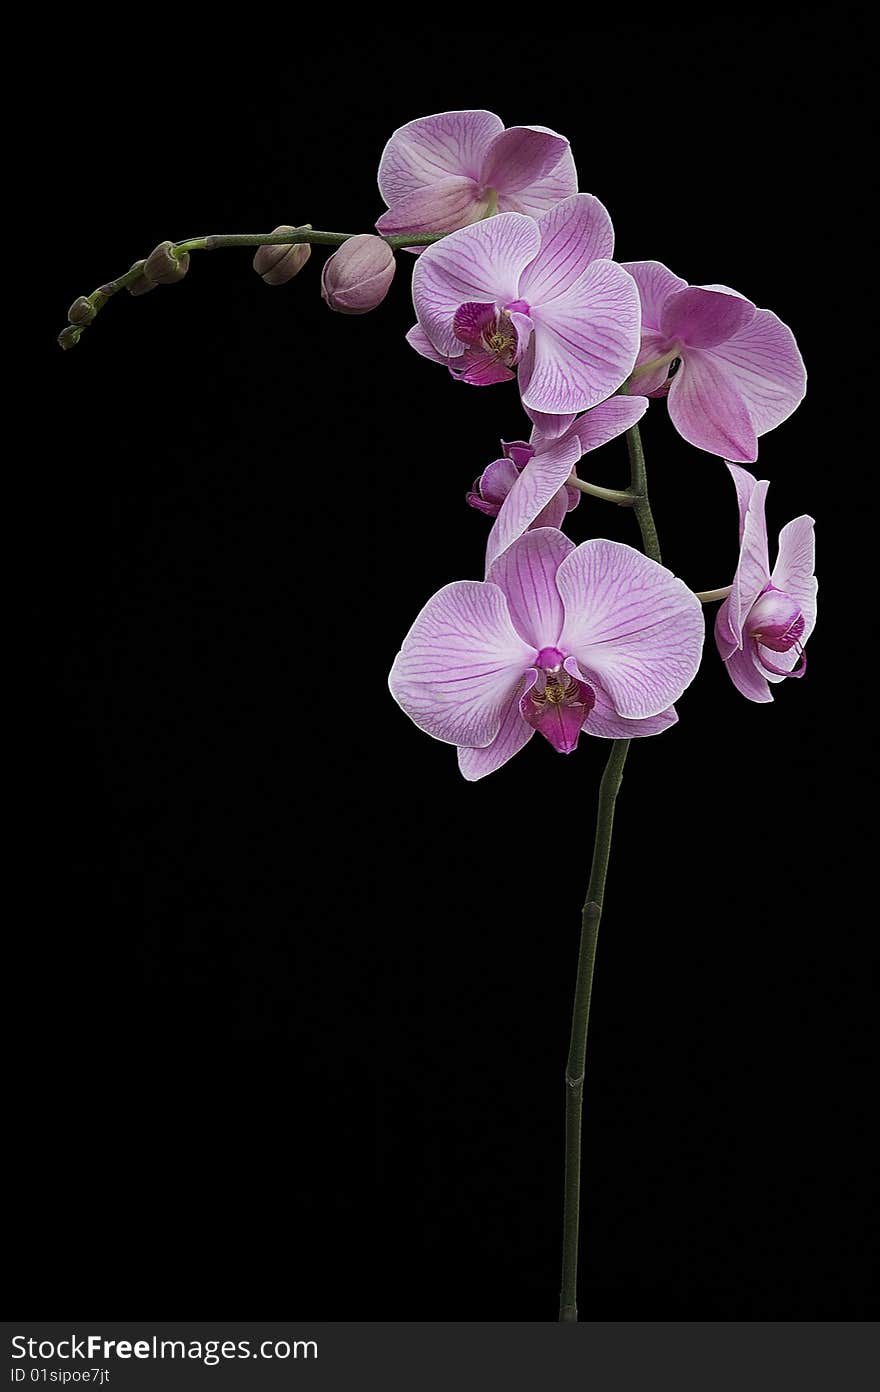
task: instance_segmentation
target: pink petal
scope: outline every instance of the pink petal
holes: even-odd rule
[[[744,520],[739,559],[727,603],[727,621],[731,632],[740,647],[743,642],[743,626],[752,606],[770,581],[770,574],[765,509],[765,500],[769,484],[767,480],[757,482],[750,496]]]
[[[515,689],[502,715],[500,728],[494,740],[484,748],[460,747],[458,751],[458,761],[461,774],[469,781],[476,781],[501,767],[529,741],[535,732],[522,717],[519,707],[521,698],[531,687],[537,679],[537,673],[532,668]]]
[[[463,176],[472,180],[479,178],[485,156],[495,136],[504,129],[501,119],[486,110],[446,112],[413,120],[394,132],[383,150],[378,173],[379,188],[385,202],[390,206],[417,190],[437,183],[451,176]]]
[[[800,606],[805,618],[805,627],[801,642],[805,644],[815,626],[816,612],[817,581],[815,575],[815,551],[814,518],[804,515],[786,524],[780,532],[778,555],[771,577],[772,584],[792,597]]]
[[[537,218],[577,191],[578,179],[573,156],[569,148],[553,171],[520,191],[513,193],[499,191],[498,208],[500,212],[511,211],[523,213]],[[545,129],[539,126],[532,129]]]
[[[453,332],[456,338],[466,345],[479,345],[484,331],[495,324],[497,313],[493,303],[477,302],[466,302],[458,306],[453,318]]]
[[[551,414],[525,408],[527,413],[533,424],[531,443],[537,448],[539,442],[545,442],[556,439],[568,430],[576,418],[576,413]]]
[[[750,642],[745,650],[737,650],[726,660],[725,667],[733,683],[743,695],[753,702],[766,703],[774,700],[767,679],[757,670],[754,657],[751,650],[753,646]]]
[[[725,461],[734,483],[736,489],[739,518],[739,539],[742,540],[749,503],[753,492],[757,485],[757,479],[750,472],[735,464]]]
[[[556,581],[565,609],[565,623],[557,646],[575,656],[588,681],[594,673],[619,714],[632,719],[658,715],[672,705],[697,673],[704,636],[703,607],[686,585],[668,570],[626,545],[597,538],[579,545],[560,565]]]
[[[555,170],[569,149],[569,142],[563,137],[549,131],[533,127],[512,127],[494,137],[485,157],[481,173],[482,187],[495,189],[499,193],[515,193],[526,189]]]
[[[535,327],[533,345],[519,367],[519,385],[524,406],[544,412],[555,413],[584,411],[613,394],[631,372],[639,349],[639,301],[634,281],[616,264],[606,260],[595,260],[566,294],[532,310]]]
[[[702,287],[688,287],[671,293],[662,306],[660,330],[669,340],[679,340],[689,348],[709,348],[728,340],[753,320],[756,306],[740,296]]]
[[[574,543],[560,532],[550,529],[527,531],[496,559],[487,573],[487,580],[500,587],[507,598],[511,620],[521,638],[538,650],[556,645],[564,618],[563,606],[556,583],[556,573],[562,561],[574,548]]]
[[[492,462],[487,467],[479,479],[479,490],[482,497],[486,500],[501,506],[519,477],[519,471],[512,459],[505,457]]]
[[[720,359],[710,350],[688,349],[683,356],[679,370],[670,385],[668,396],[669,413],[675,427],[685,440],[699,448],[725,459],[750,462],[757,458],[757,438],[746,406],[733,375],[728,373]]]
[[[623,267],[635,280],[639,290],[642,309],[642,320],[643,330],[659,331],[663,306],[670,295],[687,287],[687,282],[676,276],[662,263],[656,261],[622,262]]]
[[[666,337],[655,331],[645,331],[643,326],[641,337],[641,345],[630,383],[630,390],[637,392],[644,396],[665,396],[669,385],[668,378],[671,365],[671,359],[647,371],[643,370],[647,365],[664,356],[669,351]]]
[[[567,513],[580,502],[580,493],[576,492],[574,502],[569,498],[567,489],[563,488],[556,493],[534,519],[530,525],[531,529],[548,528],[559,529],[562,524]]]
[[[610,217],[600,201],[589,194],[577,194],[555,207],[538,220],[541,242],[540,251],[521,278],[520,289],[521,296],[533,307],[565,295],[595,259],[610,259],[613,253],[614,235]]]
[[[581,453],[585,454],[603,445],[628,430],[640,420],[648,408],[648,400],[642,396],[615,395],[602,402],[578,418],[572,429],[580,443]]]
[[[711,350],[712,355],[722,364],[724,372],[748,411],[755,435],[760,436],[774,428],[791,415],[806,393],[806,371],[792,331],[769,310],[758,309],[752,320],[728,341]]]
[[[448,366],[451,360],[448,356],[437,351],[419,324],[417,322],[406,334],[406,340],[420,355],[434,362]]]
[[[487,746],[498,733],[503,713],[524,672],[531,666],[534,654],[514,630],[504,593],[495,585],[471,581],[451,582],[431,598],[415,620],[395,660],[388,681],[393,696],[418,727],[447,743]]]
[[[386,236],[410,232],[416,234],[446,231],[466,226],[485,216],[488,206],[488,199],[479,197],[479,189],[472,179],[458,177],[445,179],[428,187],[415,190],[394,202],[375,224],[378,231]]]
[[[734,633],[730,623],[730,604],[729,597],[722,602],[716,614],[714,628],[714,636],[717,648],[721,657],[725,661],[740,647],[742,640],[741,629],[739,637]]]
[[[494,562],[510,545],[528,529],[563,486],[581,455],[580,445],[576,437],[565,436],[544,446],[526,465],[512,486],[498,514],[487,541],[486,566],[487,577]]]
[[[642,719],[627,719],[617,714],[610,699],[597,682],[593,687],[596,702],[584,723],[583,729],[588,734],[604,738],[615,739],[636,738],[657,734],[677,723],[678,717],[673,706],[656,715]]]
[[[458,307],[465,302],[486,301],[502,305],[517,300],[520,274],[538,251],[539,235],[535,220],[516,214],[498,215],[457,231],[425,249],[414,268],[412,284],[414,304],[420,324],[438,352],[455,354],[461,349],[453,331],[453,320]]]

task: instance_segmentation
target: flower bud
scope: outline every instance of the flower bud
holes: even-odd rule
[[[62,350],[68,350],[76,345],[82,333],[82,326],[72,324],[68,324],[57,337],[57,341]]]
[[[369,234],[360,234],[348,239],[325,263],[321,276],[322,296],[332,310],[346,314],[360,315],[377,307],[386,296],[395,272],[394,252],[382,238]]]
[[[800,605],[789,594],[774,588],[771,584],[759,597],[749,612],[745,625],[747,633],[765,647],[777,652],[786,652],[798,642],[805,630],[805,619]]]
[[[257,251],[253,261],[254,268],[267,285],[275,286],[287,283],[301,270],[311,255],[311,246],[307,243],[261,246]],[[294,232],[299,229],[289,225],[280,225],[274,229],[274,233]],[[303,228],[310,229],[312,224],[302,224]]]
[[[144,264],[143,273],[146,279],[153,284],[171,284],[183,278],[189,267],[190,258],[188,253],[177,255],[172,250],[173,243],[169,240],[159,244],[147,258]]]
[[[72,304],[68,312],[68,319],[71,324],[85,325],[95,318],[97,311],[91,301],[86,296],[80,296]]]
[[[127,287],[129,293],[133,296],[140,296],[158,287],[153,281],[147,279],[143,273],[144,261],[134,262],[130,270],[139,268],[140,272],[136,279],[129,283]]]

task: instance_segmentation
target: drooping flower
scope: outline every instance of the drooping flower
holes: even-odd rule
[[[672,704],[693,679],[699,664],[704,628],[699,600],[671,572],[628,546],[598,538],[577,546],[556,529],[544,528],[526,532],[494,562],[485,581],[453,581],[430,599],[413,624],[391,669],[389,684],[393,696],[418,727],[439,740],[459,746],[460,772],[472,782],[502,766],[538,731],[561,753],[573,752],[581,731],[610,739],[656,734],[677,720]]]
[[[393,251],[382,238],[368,234],[360,234],[347,239],[324,264],[321,279],[322,297],[331,309],[344,314],[357,315],[367,313],[378,306],[387,294],[395,273],[395,259]]]
[[[752,462],[757,458],[758,438],[784,421],[805,397],[806,371],[791,330],[770,310],[762,309],[724,285],[690,286],[657,261],[623,263],[638,285],[642,307],[642,342],[631,389],[649,396],[668,395],[669,414],[677,430],[687,442],[729,461]],[[670,379],[670,369],[677,359],[679,368]]]
[[[567,139],[542,126],[504,128],[502,120],[489,111],[451,111],[414,120],[394,132],[384,149],[378,172],[379,189],[388,208],[375,225],[382,234],[442,232],[457,229],[495,213],[511,211],[538,216],[577,191],[577,175]]]
[[[466,497],[470,505],[496,518],[487,540],[486,569],[527,529],[561,526],[564,516],[578,504],[582,493],[567,482],[580,458],[631,428],[641,417],[649,405],[645,397],[612,396],[581,416],[529,412],[534,423],[530,441],[502,442],[503,457],[491,463]]]
[[[770,684],[792,677],[802,677],[806,668],[805,645],[815,626],[817,583],[814,573],[814,518],[804,515],[784,525],[779,535],[777,562],[770,572],[765,506],[768,481],[757,481],[749,472],[733,464],[728,464],[736,489],[739,512],[740,554],[730,594],[721,606],[716,617],[715,641],[730,677],[740,692],[752,701],[765,703],[773,700]]]
[[[470,384],[483,385],[512,379],[517,367],[521,397],[525,407],[550,414],[585,411],[615,392],[631,372],[639,347],[640,308],[637,288],[630,275],[612,260],[614,233],[607,211],[592,195],[576,194],[536,220],[516,213],[506,213],[461,229],[427,248],[413,271],[413,298],[419,322],[406,337],[415,350],[435,361],[446,363],[453,375]]]

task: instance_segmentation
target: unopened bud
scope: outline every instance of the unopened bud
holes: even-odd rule
[[[85,325],[95,318],[97,311],[92,302],[86,296],[80,296],[72,304],[68,312],[68,320],[75,325]]]
[[[133,296],[140,296],[156,288],[156,284],[152,281],[147,279],[143,273],[144,261],[134,263],[129,270],[139,269],[139,275],[127,285],[128,292]]]
[[[394,252],[382,238],[369,234],[361,234],[350,238],[324,263],[321,281],[323,298],[331,309],[345,314],[356,315],[366,313],[377,307],[386,296],[395,272]]]
[[[275,286],[287,283],[301,270],[311,255],[311,246],[307,243],[270,245],[259,247],[253,261],[254,268],[267,285]],[[280,225],[274,229],[274,233],[294,232],[301,229],[288,225]],[[303,224],[302,228],[311,229],[311,224]]]
[[[82,332],[82,327],[78,325],[70,324],[62,330],[57,339],[59,345],[63,350],[67,350],[73,347],[78,342]]]
[[[173,244],[170,240],[159,244],[144,261],[143,273],[147,280],[155,284],[171,284],[183,278],[189,267],[189,253],[177,254],[173,252]]]

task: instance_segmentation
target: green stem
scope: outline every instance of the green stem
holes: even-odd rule
[[[571,486],[585,493],[607,501],[615,503],[620,506],[633,507],[635,500],[633,494],[628,490],[616,490],[593,484],[572,475],[566,480],[566,484]]]
[[[702,603],[710,603],[727,598],[732,593],[732,584],[712,590],[701,592],[695,592],[697,598]]]
[[[569,1052],[565,1072],[565,1158],[562,1278],[559,1321],[577,1322],[577,1283],[581,1165],[583,1093],[590,1005],[598,932],[600,926],[611,846],[615,806],[631,741],[613,741],[599,788],[597,819],[590,876],[583,913]],[[659,544],[648,498],[644,456],[637,425],[626,432],[631,474],[629,494],[640,529],[644,551],[651,559],[660,562]]]

